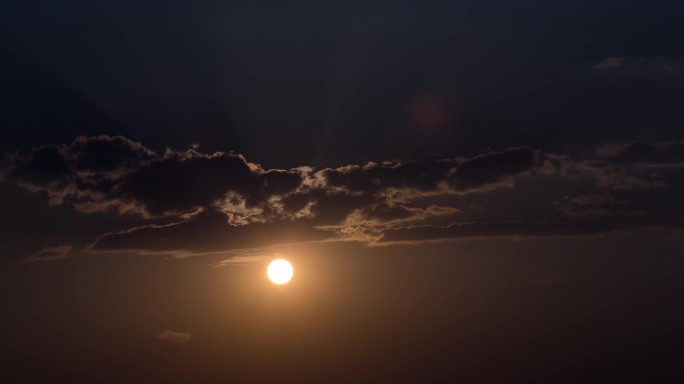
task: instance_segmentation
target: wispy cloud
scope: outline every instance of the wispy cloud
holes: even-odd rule
[[[74,247],[67,245],[61,245],[59,246],[54,246],[44,247],[43,249],[36,253],[26,257],[20,260],[20,263],[31,263],[45,261],[52,261],[67,258],[72,251]]]
[[[599,62],[592,68],[600,70],[605,70],[622,66],[623,64],[623,58],[619,57],[608,57],[603,59]]]
[[[261,263],[282,257],[281,253],[265,252],[255,252],[247,251],[242,253],[234,255],[215,264],[216,268],[234,265],[244,265],[248,264]]]
[[[630,77],[648,76],[667,77],[676,77],[681,76],[682,61],[679,59],[661,56],[656,56],[652,57],[607,57],[602,59],[593,66],[593,70],[598,71],[606,75],[612,75]]]
[[[175,331],[169,329],[155,336],[160,341],[178,344],[185,344],[191,341],[192,337],[190,333]]]

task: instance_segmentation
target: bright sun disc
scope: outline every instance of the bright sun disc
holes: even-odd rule
[[[290,281],[293,275],[293,268],[291,264],[287,261],[283,259],[279,259],[271,262],[267,269],[267,275],[270,280],[274,283],[279,285],[284,284]]]

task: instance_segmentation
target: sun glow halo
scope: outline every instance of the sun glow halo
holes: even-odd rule
[[[274,283],[280,285],[288,283],[291,279],[293,275],[293,268],[291,264],[287,261],[283,259],[277,259],[270,263],[267,269],[267,275],[270,280]]]

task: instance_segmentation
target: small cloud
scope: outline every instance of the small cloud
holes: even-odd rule
[[[654,76],[663,77],[681,76],[681,72],[682,60],[663,56],[654,56],[652,57],[608,57],[601,60],[593,66],[593,70],[599,70],[610,76],[627,77]]]
[[[73,249],[73,247],[68,245],[62,245],[56,246],[45,247],[40,251],[32,255],[26,257],[18,261],[23,264],[36,262],[43,261],[52,261],[60,259],[66,258]]]
[[[166,330],[162,333],[157,335],[156,338],[161,341],[173,343],[178,344],[185,344],[191,341],[192,337],[189,333],[170,330]]]
[[[602,60],[593,67],[595,69],[605,70],[614,68],[619,67],[623,65],[623,58],[617,57],[608,57]]]

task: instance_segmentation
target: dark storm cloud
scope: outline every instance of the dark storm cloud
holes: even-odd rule
[[[679,225],[679,216],[652,203],[658,195],[672,199],[683,186],[678,182],[684,158],[681,142],[609,144],[598,148],[594,157],[584,159],[562,154],[546,153],[530,147],[515,147],[473,156],[422,160],[374,162],[318,170],[307,166],[289,169],[265,169],[237,154],[220,152],[202,153],[197,146],[181,151],[169,149],[161,154],[123,137],[96,136],[78,138],[68,145],[48,145],[35,147],[27,153],[13,153],[5,156],[2,167],[3,180],[33,191],[45,191],[51,204],[69,204],[83,214],[108,211],[123,215],[137,214],[140,225],[101,235],[88,249],[98,251],[133,250],[139,252],[165,252],[190,255],[296,242],[352,240],[376,244],[431,241],[450,239],[497,237],[518,238],[599,234],[618,229],[660,224]],[[166,217],[165,222],[151,220]]]
[[[259,204],[274,194],[286,194],[298,186],[303,179],[299,170],[265,170],[255,164],[248,163],[242,156],[218,152],[211,154],[201,153],[194,149],[175,151],[168,149],[162,154],[158,154],[140,144],[122,137],[97,136],[88,138],[81,136],[68,145],[49,145],[35,147],[26,154],[11,153],[4,158],[2,169],[3,179],[17,184],[29,190],[46,192],[52,204],[71,203],[77,210],[89,213],[116,210],[122,213],[137,213],[146,216],[155,216],[181,213],[209,206],[230,191],[238,192],[249,204]]]
[[[138,202],[151,214],[160,214],[172,211],[183,212],[196,208],[209,206],[230,191],[235,191],[244,197],[250,205],[260,204],[273,194],[284,194],[290,192],[301,183],[302,177],[297,171],[264,171],[254,164],[248,164],[243,157],[231,154],[217,153],[210,155],[190,151],[185,153],[167,153],[164,158],[138,168],[126,175],[118,189],[119,195],[123,198]]]
[[[80,136],[69,145],[46,145],[34,147],[29,153],[23,155],[13,154],[6,156],[7,175],[9,179],[21,182],[37,184],[48,184],[55,183],[61,185],[66,184],[81,173],[88,175],[100,173],[104,175],[114,172],[129,169],[147,163],[156,157],[155,153],[137,143],[120,136],[112,137],[108,136],[86,137]]]

